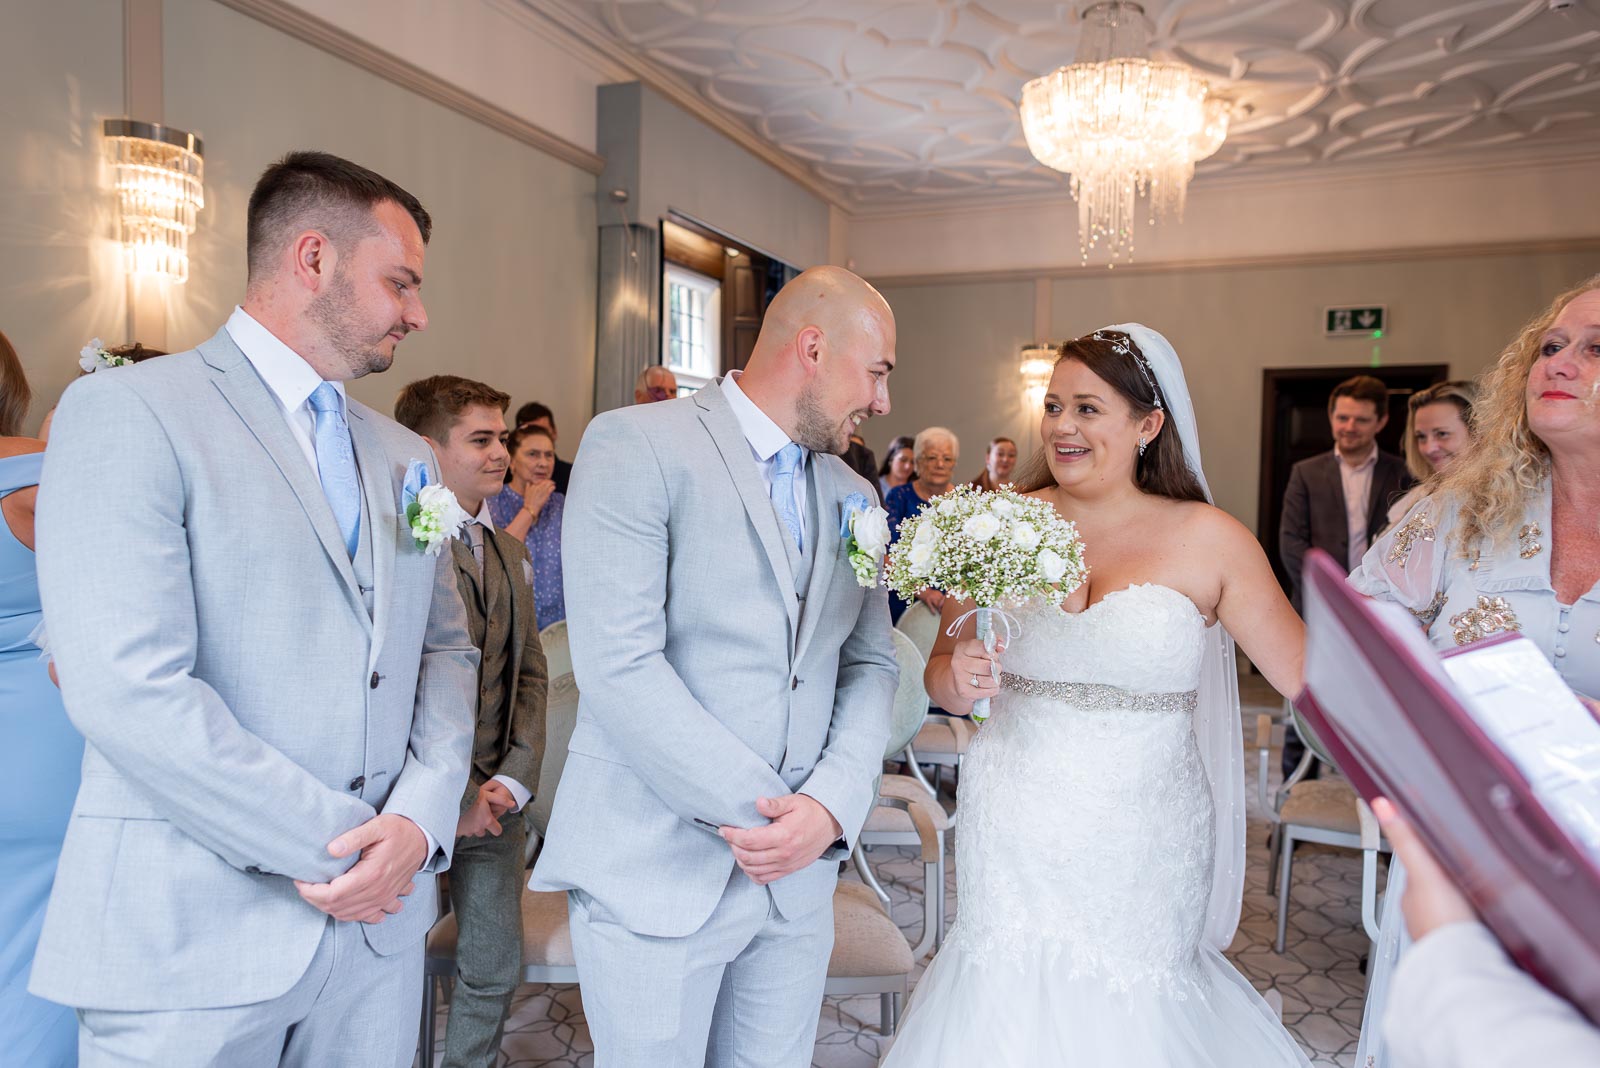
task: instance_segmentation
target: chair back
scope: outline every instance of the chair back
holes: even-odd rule
[[[540,639],[547,661],[547,678],[554,680],[573,671],[568,637],[567,624],[564,619],[543,628],[540,632]]]
[[[885,754],[886,758],[895,758],[915,738],[928,714],[930,702],[923,685],[923,675],[926,661],[911,637],[897,629],[891,632],[899,671],[899,679],[894,698],[890,732]]]
[[[541,762],[537,793],[531,802],[530,820],[541,839],[546,833],[556,793],[567,756],[569,743],[577,721],[579,692],[572,674],[569,669],[549,682],[546,717],[545,748]]]
[[[911,639],[915,648],[925,662],[930,656],[940,629],[940,616],[922,601],[914,601],[909,605],[896,624],[896,629]]]

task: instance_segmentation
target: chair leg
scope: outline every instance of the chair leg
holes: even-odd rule
[[[891,899],[876,878],[865,858],[859,839],[851,855],[858,874],[864,883],[871,888],[886,910],[890,908]]]
[[[1281,860],[1282,846],[1282,827],[1275,824],[1269,831],[1269,862],[1268,885],[1270,886],[1276,883],[1278,876],[1278,866]]]
[[[892,996],[893,1016],[891,1026],[891,1034],[897,1033],[901,1022],[905,996],[903,992],[895,992]]]
[[[435,1026],[436,1006],[435,987],[436,977],[429,975],[424,975],[424,982],[420,1028],[421,1068],[433,1068],[435,1052]]]
[[[895,1009],[894,1000],[897,995],[883,992],[880,996],[880,1032],[886,1036],[894,1034],[895,1020]]]
[[[1293,836],[1282,829],[1282,853],[1278,895],[1278,904],[1277,931],[1275,945],[1276,952],[1282,954],[1285,950],[1287,927],[1287,915],[1292,875],[1293,850],[1295,843]]]

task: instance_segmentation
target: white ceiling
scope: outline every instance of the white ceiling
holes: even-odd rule
[[[1024,81],[1073,59],[1083,1],[991,0],[544,0],[560,5],[644,68],[665,71],[811,172],[858,211],[892,210],[916,203],[1063,192],[1064,178],[1033,161],[1022,138],[1015,102]],[[1240,109],[1224,148],[1201,166],[1201,175],[1323,173],[1356,159],[1394,167],[1465,153],[1501,162],[1531,151],[1570,146],[1600,154],[1600,0],[1571,0],[1570,10],[1551,11],[1551,0],[1146,0],[1155,53],[1199,66]]]

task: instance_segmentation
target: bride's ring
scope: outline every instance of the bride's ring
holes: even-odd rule
[[[970,679],[970,685],[974,688],[978,688],[980,685],[979,679],[977,675],[973,674]]]

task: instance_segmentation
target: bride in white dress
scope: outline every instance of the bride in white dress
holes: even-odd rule
[[[1178,360],[1164,337],[1140,325],[1101,330],[1066,345],[1050,380],[1041,427],[1044,455],[1018,482],[1078,525],[1091,577],[1062,609],[1036,601],[1015,611],[1020,630],[992,661],[968,628],[935,644],[925,677],[934,703],[958,714],[986,695],[994,704],[962,765],[957,833],[959,916],[949,939],[920,981],[883,1068],[1090,1068],[1265,1068],[1309,1063],[1266,1003],[1222,955],[1238,924],[1244,865],[1244,762],[1231,634],[1281,693],[1299,692],[1305,635],[1253,535],[1210,502],[1200,462],[1193,408]],[[950,599],[945,608],[947,626],[968,607]]]

